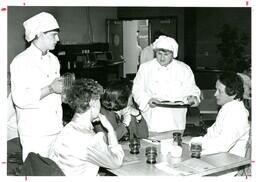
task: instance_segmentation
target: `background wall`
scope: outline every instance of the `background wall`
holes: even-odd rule
[[[123,19],[134,19],[156,17],[160,17],[177,16],[177,29],[178,35],[177,41],[179,45],[179,52],[178,59],[183,61],[187,63],[194,69],[198,67],[207,65],[207,67],[217,67],[217,61],[221,58],[217,50],[216,46],[220,41],[216,38],[216,34],[221,30],[221,28],[224,24],[228,24],[232,26],[236,27],[241,31],[245,33],[250,37],[251,33],[251,8],[196,8],[168,7],[141,7],[137,8],[131,7],[127,7],[123,8],[118,8],[118,18]],[[246,48],[246,54],[251,55],[251,46],[249,43]]]
[[[196,67],[209,67],[218,68],[217,63],[221,58],[216,46],[220,41],[216,36],[220,31],[223,25],[226,24],[230,25],[232,27],[236,27],[239,33],[244,32],[250,39],[251,35],[251,13],[249,8],[197,8],[196,11],[196,53],[195,51],[196,57]],[[250,41],[246,47],[245,54],[251,55],[251,43]]]
[[[10,63],[14,56],[26,48],[26,43],[24,39],[24,30],[22,24],[25,20],[33,15],[42,11],[47,11],[53,14],[58,20],[61,28],[60,37],[62,43],[67,44],[98,42],[106,42],[106,29],[105,20],[108,19],[134,20],[161,17],[168,17],[173,16],[177,17],[177,41],[179,45],[179,52],[178,59],[190,65],[196,75],[196,81],[200,82],[199,86],[203,88],[210,88],[214,87],[216,77],[216,73],[210,73],[211,77],[202,76],[201,73],[197,74],[197,68],[202,67],[203,69],[208,68],[216,68],[218,62],[221,58],[216,47],[219,42],[215,35],[220,31],[223,24],[228,24],[237,28],[241,31],[245,33],[250,37],[251,35],[251,8],[198,8],[168,7],[8,7],[8,63]],[[251,56],[251,41],[246,48],[246,54]],[[129,41],[128,37],[125,41]],[[133,65],[133,69],[135,69],[134,64]]]
[[[118,18],[123,19],[134,19],[145,18],[164,17],[173,16],[177,17],[177,41],[179,45],[179,52],[178,59],[188,64],[194,72],[196,81],[199,87],[203,89],[214,89],[217,76],[220,72],[218,62],[221,61],[221,56],[217,49],[217,45],[221,41],[215,36],[220,32],[223,25],[226,24],[238,28],[239,32],[246,33],[250,39],[251,35],[251,8],[233,8],[229,7],[225,8],[200,8],[192,7],[188,8],[178,7],[141,7],[137,8],[131,7],[126,7],[124,8],[118,8]],[[251,41],[249,41],[244,54],[251,57]]]
[[[149,18],[160,17],[164,17],[177,16],[177,41],[179,45],[179,52],[178,59],[179,59],[186,62],[186,60],[184,60],[184,8],[180,7],[179,8],[173,7],[137,7],[139,8],[133,7],[121,7],[123,8],[118,8],[117,11],[118,18],[123,19],[138,19],[142,18],[144,19]]]
[[[8,66],[12,60],[15,56],[26,48],[26,42],[24,38],[24,29],[22,24],[25,20],[34,15],[40,12],[45,11],[51,13],[55,16],[59,23],[60,27],[60,37],[61,43],[66,44],[86,43],[95,42],[106,42],[106,24],[105,20],[108,18],[115,19],[117,18],[117,11],[115,7],[49,7],[45,6],[39,7],[19,7],[10,6],[8,9]],[[89,28],[89,24],[91,24],[91,31]]]

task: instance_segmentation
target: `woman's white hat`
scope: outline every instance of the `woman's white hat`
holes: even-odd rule
[[[60,28],[59,27],[57,20],[55,19],[53,15],[50,14],[45,12],[42,12],[30,18],[23,23],[23,25],[25,29],[25,39],[29,42],[35,38],[37,34],[48,31],[56,29]]]
[[[178,54],[178,46],[177,42],[173,38],[165,36],[159,36],[159,38],[155,40],[155,42],[153,44],[153,49],[162,49],[169,50],[173,52],[173,57],[176,58]]]

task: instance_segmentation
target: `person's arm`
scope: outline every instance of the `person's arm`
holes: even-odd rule
[[[214,125],[208,129],[207,134],[203,137],[201,138],[202,146],[203,149],[202,154],[206,154],[222,152],[228,152],[236,143],[239,139],[239,138],[244,137],[247,133],[248,132],[249,134],[248,128],[245,127],[243,123],[247,123],[247,116],[238,111],[238,113],[230,113],[224,118],[220,118],[223,119],[223,125],[217,125],[219,126]],[[243,150],[245,149],[240,149]]]
[[[119,122],[118,119],[121,116],[117,115],[120,114],[113,111],[108,111],[103,107],[102,106],[100,113],[104,115],[111,124],[114,129],[114,130],[116,134],[117,139],[120,140],[124,135],[128,133],[128,131],[126,127],[123,123]],[[104,128],[102,124],[100,122],[101,127]]]
[[[108,132],[107,137],[109,145],[114,145],[118,144],[118,142],[114,129],[109,121],[104,115],[100,114],[99,113],[99,118],[104,128],[106,128],[106,129]]]
[[[127,126],[123,123],[118,123],[118,125],[116,129],[115,130],[116,136],[118,140],[122,139],[128,132],[128,130]]]
[[[14,102],[17,107],[22,108],[38,108],[38,107],[40,100],[53,92],[60,93],[59,86],[62,90],[62,84],[58,81],[53,81],[51,84],[51,89],[48,85],[42,88],[41,87],[41,80],[38,80],[38,77],[33,75],[38,75],[38,69],[32,64],[24,64],[24,58],[15,58],[19,60],[13,60],[13,65],[12,63],[10,68],[11,74],[11,84],[12,82],[11,90]],[[60,81],[60,78],[55,79]],[[57,64],[56,67],[58,66]]]
[[[137,73],[133,82],[133,85],[132,92],[135,102],[139,105],[139,109],[142,111],[144,111],[148,109],[149,105],[149,101],[151,98],[151,96],[147,94],[146,89],[148,83],[146,83],[145,79],[145,75],[147,70],[145,70],[144,65],[141,65]]]
[[[40,99],[42,99],[47,96],[54,93],[57,94],[61,94],[63,89],[63,78],[59,77],[60,78],[57,78],[50,84],[42,88],[41,89]]]
[[[188,67],[187,67],[184,72],[184,76],[183,81],[184,89],[183,93],[185,97],[186,102],[189,102],[187,103],[192,105],[190,106],[197,107],[199,105],[200,101],[200,96],[201,92],[199,88],[197,86],[195,82],[194,74],[193,74],[192,70]]]
[[[104,140],[105,135],[101,132],[99,132],[94,136],[94,140],[92,145],[87,148],[87,155],[86,160],[98,166],[113,169],[118,168],[122,165],[124,156],[124,153],[122,148],[121,145],[117,144],[113,145],[108,145]]]
[[[38,80],[37,81],[35,77],[32,76],[36,73],[34,66],[33,68],[33,65],[24,65],[24,60],[20,58],[16,58],[18,59],[14,59],[13,62],[10,67],[11,75],[11,80],[12,86],[11,84],[11,89],[13,100],[16,106],[20,108],[38,108],[39,103],[40,99],[40,84]]]
[[[102,124],[107,130],[108,131],[107,136],[107,141],[109,142],[105,142],[104,139],[105,135],[101,132],[97,133],[95,136],[94,140],[95,140],[93,145],[89,147],[87,152],[88,158],[87,160],[98,166],[109,168],[117,168],[121,166],[123,161],[124,153],[121,146],[118,143],[115,132],[112,126],[109,122],[104,115],[100,115],[99,117]]]

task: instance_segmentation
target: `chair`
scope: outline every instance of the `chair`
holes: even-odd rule
[[[237,172],[236,176],[251,176],[251,164],[244,166],[243,167],[239,169],[238,174]],[[251,159],[251,129],[249,133],[249,138],[247,143],[246,150],[245,158],[247,158]]]
[[[23,164],[22,157],[22,147],[20,143],[20,139],[18,138],[14,138],[12,139],[7,141],[7,175],[10,176],[18,176],[20,172],[20,169]]]
[[[28,176],[65,176],[61,169],[58,166],[54,161],[48,158],[43,157],[38,154],[34,153],[35,152],[30,152],[27,157],[22,167],[21,174],[21,175]]]

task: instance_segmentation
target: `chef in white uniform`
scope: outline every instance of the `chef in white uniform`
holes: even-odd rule
[[[149,127],[149,132],[163,132],[177,130],[185,130],[187,108],[166,108],[155,106],[162,101],[169,101],[173,102],[177,101],[181,101],[192,106],[198,106],[200,99],[200,89],[196,86],[193,73],[189,66],[182,62],[175,59],[178,54],[178,44],[174,39],[166,36],[160,36],[153,44],[154,51],[156,52],[156,58],[142,64],[139,69],[134,80],[133,89],[133,96],[139,107],[142,112],[142,114],[146,120]]]
[[[11,89],[14,103],[17,111],[18,129],[23,150],[23,160],[25,160],[29,152],[39,153],[41,156],[48,157],[50,146],[62,128],[62,118],[61,95],[63,87],[63,80],[60,76],[60,68],[59,59],[48,51],[54,49],[56,44],[59,40],[58,34],[59,30],[59,26],[55,18],[49,13],[42,12],[30,18],[23,23],[25,30],[25,37],[28,42],[31,43],[29,47],[15,57],[10,66],[11,76]]]

